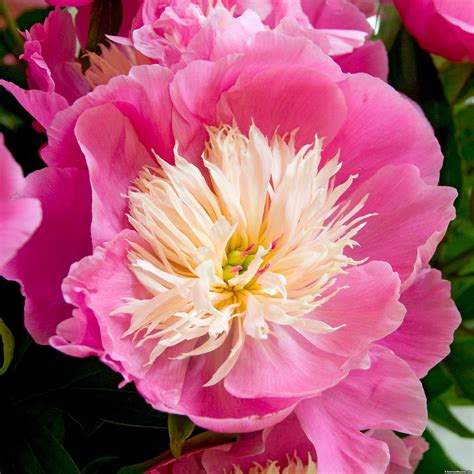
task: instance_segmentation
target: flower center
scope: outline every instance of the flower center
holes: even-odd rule
[[[312,313],[334,295],[332,287],[344,267],[359,264],[344,254],[344,249],[355,244],[353,238],[364,225],[366,216],[356,217],[365,202],[352,203],[343,199],[343,195],[350,186],[354,177],[336,186],[335,177],[340,168],[337,156],[321,165],[321,142],[316,138],[314,143],[295,151],[293,134],[288,137],[275,136],[270,143],[254,125],[247,136],[228,126],[209,129],[209,138],[202,158],[209,175],[206,179],[198,169],[175,153],[175,166],[157,158],[161,168],[149,167],[143,170],[129,192],[130,222],[142,239],[142,244],[134,246],[130,254],[130,268],[150,294],[150,299],[128,302],[114,312],[131,314],[130,326],[124,337],[133,336],[140,344],[153,339],[156,344],[149,361],[149,365],[168,348],[189,341],[194,341],[194,349],[182,353],[182,358],[220,351],[221,364],[207,385],[218,383],[231,370],[241,351],[246,337],[267,340],[274,325],[290,325],[300,330],[323,334],[338,330],[318,320]]]
[[[280,467],[278,461],[267,461],[266,467],[258,464],[257,464],[252,467],[245,473],[237,465],[232,474],[317,474],[317,464],[313,461],[310,453],[308,453],[308,461],[306,465],[298,456],[294,455],[292,458],[287,455],[287,465],[284,467]]]

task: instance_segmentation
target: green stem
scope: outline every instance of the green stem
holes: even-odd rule
[[[12,39],[11,52],[18,56],[23,52],[23,40],[18,30],[17,24],[10,11],[5,1],[6,0],[0,0],[0,15],[4,20],[7,28],[10,32]]]

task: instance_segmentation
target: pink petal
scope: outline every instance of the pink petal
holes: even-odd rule
[[[295,66],[290,68],[274,65],[271,69],[252,75],[242,74],[235,86],[224,93],[217,105],[217,118],[230,124],[234,118],[241,131],[246,132],[253,121],[266,136],[271,138],[276,131],[282,134],[298,129],[297,140],[297,147],[313,142],[315,134],[331,141],[343,124],[346,111],[344,98],[334,80],[324,75],[318,70]],[[271,108],[261,107],[261,103],[272,104]]]
[[[85,168],[86,164],[82,153],[74,135],[74,129],[79,116],[88,109],[104,104],[110,103],[116,106],[123,115],[129,119],[135,130],[140,141],[147,150],[154,150],[163,158],[170,161],[173,156],[172,152],[174,140],[171,133],[171,106],[168,88],[172,75],[170,71],[157,65],[133,67],[128,76],[119,76],[112,79],[106,86],[98,87],[88,95],[78,100],[69,108],[56,116],[48,131],[48,144],[42,152],[42,156],[48,165],[62,167],[71,166]]]
[[[0,260],[0,269],[16,255],[19,249],[28,241],[40,224],[41,220],[41,205],[37,199],[32,199],[25,198],[21,199],[0,202],[0,244],[1,249]]]
[[[346,0],[302,0],[301,2],[303,9],[313,26],[318,29],[343,29],[364,31],[368,33],[373,32],[366,19],[364,14],[353,4]]]
[[[327,410],[339,420],[347,425],[359,430],[374,428],[385,428],[416,435],[421,435],[425,428],[427,421],[426,398],[421,384],[417,377],[407,363],[386,348],[373,344],[370,351],[371,365],[367,370],[356,369],[336,387],[323,393],[320,400]]]
[[[225,380],[225,388],[234,395],[243,398],[253,398],[269,396],[288,397],[303,397],[320,392],[336,384],[347,375],[348,370],[343,368],[346,358],[320,350],[291,328],[274,325],[271,329],[271,333],[267,340],[258,340],[251,337],[246,338],[244,347],[235,365]]]
[[[375,41],[370,41],[360,47],[355,49],[349,54],[334,58],[344,72],[351,73],[357,73],[362,72],[381,79],[387,82],[388,76],[388,61],[387,52],[383,43],[379,40]]]
[[[67,108],[68,104],[64,97],[54,92],[50,93],[37,90],[25,90],[10,82],[2,80],[0,80],[0,86],[2,86],[15,97],[18,101],[38,122],[45,129],[49,127],[57,113]]]
[[[469,54],[474,59],[474,51],[472,45],[473,35],[460,28],[456,12],[457,6],[452,6],[454,15],[449,15],[449,9],[445,10],[447,2],[439,1],[440,11],[437,10],[435,0],[393,0],[407,29],[416,39],[423,48],[430,52],[444,57],[452,61],[462,61],[467,59]],[[468,8],[465,4],[470,4],[470,0],[463,0],[450,3],[458,4],[461,9],[462,19],[469,18]]]
[[[220,348],[209,355],[192,357],[189,363],[185,381],[179,405],[180,412],[186,414],[198,425],[214,431],[229,432],[250,432],[271,426],[283,420],[292,410],[297,400],[289,398],[274,399],[270,398],[241,399],[233,396],[226,389],[223,381],[211,387],[202,387],[207,383],[229,351],[230,346],[227,342]]]
[[[293,38],[272,32],[261,32],[254,36],[249,43],[245,55],[229,56],[214,62],[194,61],[177,73],[171,85],[171,94],[175,110],[173,117],[173,129],[181,151],[189,158],[197,160],[201,153],[206,135],[203,124],[219,125],[223,121],[233,120],[231,114],[235,112],[243,115],[238,119],[243,127],[249,123],[249,110],[235,102],[239,97],[252,107],[251,111],[263,123],[255,122],[267,133],[272,133],[280,125],[287,128],[303,127],[307,137],[308,129],[301,120],[309,117],[321,127],[323,133],[333,134],[338,127],[344,113],[344,106],[339,93],[326,78],[331,77],[333,83],[345,78],[338,66],[313,43],[303,38]],[[282,84],[288,87],[288,91],[295,99],[296,87],[289,83],[290,70],[311,75],[309,81],[293,73],[292,78],[302,89],[301,95],[309,100],[321,101],[321,96],[310,81],[316,80],[319,86],[324,85],[324,90],[330,93],[328,106],[334,115],[330,116],[326,108],[319,110],[320,115],[327,118],[328,124],[323,125],[313,108],[302,108],[302,100],[298,99],[296,112],[288,117],[288,109],[278,106],[273,113],[271,108],[257,108],[255,104],[250,104],[251,99],[260,102],[277,98],[288,105],[283,87],[275,89],[267,87],[270,80],[274,87],[282,80]],[[318,70],[319,78],[315,77],[313,70]],[[226,91],[230,91],[228,98],[224,98]],[[257,81],[253,87],[253,77]],[[190,88],[189,83],[193,83],[194,87]],[[314,140],[315,128],[311,140]],[[266,95],[257,96],[260,92]]]
[[[24,187],[25,183],[20,165],[14,159],[4,144],[3,135],[0,134],[0,245],[1,249],[0,260],[0,268],[2,267],[15,256],[17,252],[29,239],[40,225],[42,213],[40,203],[37,199],[20,197]]]
[[[455,1],[449,0],[433,0],[434,5],[438,13],[444,18],[452,24],[456,25],[467,33],[474,34],[474,8],[471,0],[459,0]],[[474,41],[474,35],[471,40]]]
[[[366,178],[385,165],[410,163],[416,165],[420,170],[421,177],[430,184],[437,184],[443,158],[430,124],[417,108],[407,99],[378,79],[364,74],[357,74],[349,77],[339,85],[346,99],[347,117],[344,125],[326,151],[326,156],[333,157],[339,150],[343,166],[338,175],[339,179],[345,179],[348,175],[358,173],[358,182],[363,182]],[[411,124],[408,128],[400,124]]]
[[[72,262],[76,261],[86,254],[90,253],[90,207],[89,186],[86,173],[76,169],[62,169],[46,168],[28,175],[22,197],[38,199],[41,203],[43,217],[41,225],[24,247],[20,249],[15,258],[4,268],[3,274],[6,278],[21,282],[23,293],[26,297],[25,310],[25,326],[37,343],[46,344],[55,331],[57,324],[71,316],[72,307],[64,302],[60,289],[62,280],[66,275]]]
[[[385,472],[389,459],[388,446],[358,431],[374,427],[388,428],[410,433],[420,434],[424,429],[427,420],[426,401],[421,384],[406,363],[382,347],[373,346],[371,353],[372,366],[366,370],[353,370],[343,382],[317,397],[301,402],[296,409],[296,414],[305,433],[315,446],[318,460],[318,471],[325,473],[341,472],[346,473],[377,472]]]
[[[110,313],[124,304],[124,298],[144,299],[151,297],[129,269],[128,254],[131,248],[130,242],[144,244],[133,230],[124,230],[116,236],[114,240],[96,248],[93,255],[84,258],[71,266],[70,272],[63,284],[63,291],[66,300],[78,307],[80,311],[74,314],[75,319],[80,316],[82,325],[86,323],[92,325],[91,329],[101,341],[91,341],[92,350],[103,346],[104,352],[112,363],[112,368],[120,372],[126,381],[135,380],[138,389],[147,401],[163,411],[167,411],[175,407],[179,399],[188,361],[171,359],[193,348],[189,342],[170,348],[151,367],[147,365],[150,353],[155,344],[152,340],[138,348],[132,336],[123,337],[130,324],[130,315],[123,314],[111,315]],[[76,345],[84,347],[85,343],[80,336],[85,333],[85,328],[78,326],[69,336],[64,333],[64,327],[58,328],[62,333],[61,340],[53,339],[55,346],[64,352],[68,352],[67,339],[73,344],[73,350],[77,350]],[[83,315],[90,315],[86,322]],[[96,324],[99,331],[93,329]]]
[[[248,472],[256,463],[266,467],[267,460],[277,461],[281,467],[288,464],[288,456],[292,457],[295,453],[303,461],[307,461],[310,452],[314,461],[316,457],[314,448],[303,431],[296,416],[292,414],[281,422],[260,432],[242,435],[238,441],[225,446],[205,450],[202,454],[202,463],[206,473],[231,472],[234,466],[239,466],[243,472]]]
[[[400,328],[394,333],[386,337],[381,343],[392,350],[400,357],[408,362],[419,378],[424,377],[428,371],[449,354],[449,347],[453,340],[453,333],[460,323],[461,319],[458,311],[450,296],[450,283],[442,279],[440,271],[430,269],[425,269],[419,273],[414,282],[402,295],[401,301],[407,309],[407,314]]]
[[[301,426],[310,440],[316,448],[318,472],[322,474],[342,473],[346,474],[377,473],[384,473],[389,461],[389,450],[385,443],[375,440],[340,422],[335,418],[320,404],[314,399],[300,402],[296,410]]]
[[[350,268],[345,275],[339,276],[335,287],[344,288],[331,299],[319,308],[314,311],[310,317],[324,322],[334,327],[346,325],[332,333],[321,335],[300,331],[302,335],[322,350],[341,355],[351,356],[360,353],[368,348],[371,342],[378,340],[396,330],[402,322],[406,311],[403,305],[399,303],[400,289],[400,280],[389,264],[382,262],[371,262],[363,265]]]
[[[395,433],[389,430],[372,430],[367,433],[370,437],[384,442],[389,447],[390,455],[390,465],[386,472],[388,474],[413,474],[424,453],[428,450],[429,446],[423,438],[415,436],[408,436],[400,439]]]
[[[92,237],[94,245],[98,245],[112,238],[123,229],[129,226],[126,214],[128,206],[126,195],[128,188],[144,165],[152,165],[154,162],[147,151],[140,142],[130,120],[126,117],[112,104],[106,104],[85,111],[78,119],[75,129],[75,134],[82,151],[85,156],[91,179],[93,216],[92,221]]]
[[[360,245],[349,251],[349,255],[356,259],[382,260],[390,263],[394,270],[399,273],[402,284],[408,285],[415,272],[427,264],[433,254],[437,244],[442,238],[450,221],[454,218],[455,212],[452,204],[456,196],[456,191],[452,188],[427,185],[419,176],[419,170],[414,166],[385,166],[365,182],[360,185],[350,197],[355,203],[368,194],[368,199],[362,210],[362,214],[377,213],[368,219],[367,225],[354,238]]]
[[[80,64],[76,58],[76,33],[71,15],[67,10],[56,9],[51,12],[43,24],[37,22],[26,35],[23,58],[28,63],[27,70],[28,79],[30,87],[42,90],[50,93],[55,92],[67,99],[70,103],[90,91],[90,87],[81,72]],[[62,40],[57,42],[59,36]]]
[[[24,187],[24,179],[21,167],[15,160],[5,145],[3,135],[0,133],[0,183],[2,184],[0,188],[0,201],[8,200],[16,194],[21,193]]]

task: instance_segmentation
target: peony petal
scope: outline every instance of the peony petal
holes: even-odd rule
[[[0,264],[0,268],[2,267],[15,256],[17,252],[29,239],[40,225],[42,214],[40,202],[36,199],[32,198],[22,198],[20,196],[24,188],[25,182],[20,165],[16,162],[4,144],[3,135],[0,134],[0,224],[0,241],[1,245]]]
[[[203,452],[201,461],[206,473],[232,472],[233,467],[238,466],[244,472],[248,472],[256,463],[266,467],[267,460],[277,461],[281,467],[288,463],[288,456],[296,455],[302,460],[307,461],[308,453],[312,453],[312,459],[316,458],[314,448],[303,431],[296,416],[292,414],[279,423],[262,431],[245,435],[241,435],[238,441],[212,449],[208,449]]]
[[[223,381],[210,387],[202,387],[211,377],[229,352],[231,344],[230,337],[226,342],[217,350],[210,355],[199,356],[191,358],[188,368],[179,406],[180,413],[186,414],[198,425],[214,431],[229,432],[250,432],[271,426],[283,420],[292,410],[297,400],[289,398],[273,399],[275,398],[241,399],[233,396],[226,389]]]
[[[22,197],[38,199],[41,203],[43,217],[41,225],[32,237],[4,269],[3,274],[6,278],[20,282],[22,286],[22,291],[26,298],[25,309],[25,326],[37,343],[46,344],[50,336],[54,335],[57,324],[71,316],[72,307],[64,302],[60,289],[62,280],[66,275],[72,263],[91,251],[90,234],[90,207],[89,186],[86,173],[76,169],[62,169],[46,168],[28,175]]]
[[[416,165],[420,170],[421,177],[429,184],[437,184],[443,158],[439,146],[428,121],[412,103],[379,79],[363,74],[356,74],[349,77],[339,85],[346,99],[347,113],[346,123],[326,150],[326,156],[331,159],[339,150],[343,166],[337,177],[342,183],[350,174],[359,174],[358,182],[362,182],[383,166],[410,163]],[[410,124],[410,127],[403,127],[399,124]]]
[[[301,425],[307,436],[316,448],[317,457],[318,473],[325,474],[339,473],[350,474],[375,474],[384,473],[389,461],[389,450],[385,443],[375,440],[340,422],[327,411],[322,404],[317,403],[317,397],[300,403],[295,410]]]
[[[262,89],[264,78],[271,76],[272,85],[278,84],[272,79],[282,73],[286,77],[290,69],[303,71],[317,70],[322,77],[316,81],[321,84],[326,76],[332,77],[334,81],[342,80],[344,76],[337,65],[315,45],[310,41],[303,38],[293,38],[273,32],[261,32],[251,39],[244,55],[233,55],[214,62],[194,61],[177,73],[171,85],[171,94],[173,103],[176,109],[173,116],[173,128],[181,152],[190,159],[197,160],[201,153],[206,134],[203,124],[218,125],[224,120],[232,122],[232,110],[224,102],[215,110],[216,106],[225,92],[232,88],[249,102],[245,95],[245,88],[241,89],[237,86],[240,78],[243,87],[251,86],[252,78],[262,74],[258,89]],[[301,127],[305,124],[294,122],[298,114],[286,118],[283,107],[277,109],[277,114],[262,115],[264,108],[258,109],[252,104],[252,113],[259,113],[264,122],[263,124],[255,123],[260,127],[266,127],[265,133],[272,133],[280,125],[288,127]],[[323,132],[331,134],[338,128],[338,124],[344,111],[344,106],[341,102],[339,93],[329,85],[325,85],[326,89],[331,91],[330,107],[335,107],[333,119],[324,109],[319,112],[329,119],[329,124],[323,127]],[[298,101],[298,113],[303,114],[311,114],[311,118],[316,118],[315,112],[306,106],[302,111],[302,103]],[[310,91],[320,99],[317,92],[308,81],[304,89],[306,94]],[[243,108],[242,126],[250,124],[248,113]],[[280,101],[287,101],[281,87],[275,95]],[[248,90],[255,101],[257,91]],[[314,141],[314,134],[318,131],[313,129],[310,141]],[[293,80],[297,80],[299,85],[303,80],[293,76]],[[263,91],[267,95],[272,88],[267,88]],[[258,98],[260,105],[265,98]],[[191,81],[196,87],[189,88]],[[286,78],[287,86],[292,87]],[[313,97],[306,95],[308,101]]]
[[[323,393],[321,397],[321,402],[329,412],[339,420],[347,425],[359,430],[374,428],[385,428],[416,435],[421,435],[425,428],[427,421],[426,398],[421,383],[407,363],[398,357],[391,351],[381,346],[373,345],[370,350],[371,365],[369,369],[363,370],[352,370],[349,376],[336,387]]]
[[[345,0],[301,0],[303,10],[308,17],[314,28],[321,29],[343,29],[364,31],[370,34],[372,30],[365,17],[359,9],[349,1]]]
[[[299,68],[296,64],[292,68],[275,66],[258,74],[246,75],[242,74],[236,84],[222,95],[217,105],[218,122],[232,123],[233,119],[244,134],[248,131],[253,121],[269,139],[277,131],[283,135],[298,129],[296,147],[312,143],[315,135],[326,140],[331,141],[344,123],[346,110],[344,98],[335,82],[320,72],[306,68]],[[260,107],[262,103],[273,104],[271,108]]]
[[[132,336],[124,337],[130,323],[130,314],[110,314],[123,304],[123,298],[145,299],[150,296],[134,275],[129,268],[128,254],[131,248],[130,241],[145,245],[133,230],[124,230],[102,247],[97,247],[93,254],[72,265],[70,272],[63,284],[64,299],[78,307],[83,315],[92,312],[100,331],[101,343],[107,356],[113,362],[112,369],[120,371],[126,381],[135,380],[138,389],[147,401],[163,411],[167,411],[175,407],[179,399],[188,361],[175,359],[178,355],[191,349],[191,343],[186,343],[167,349],[157,361],[150,367],[148,363],[150,354],[156,344],[152,340],[138,347]],[[67,352],[67,346],[61,343],[60,350]],[[98,346],[97,341],[93,341],[94,347]],[[74,346],[78,342],[72,341]],[[75,317],[81,316],[76,313]]]
[[[365,182],[360,185],[350,197],[351,201],[357,202],[368,194],[368,198],[361,212],[362,214],[373,213],[377,214],[368,219],[367,225],[355,236],[359,246],[349,251],[349,255],[356,260],[361,259],[382,260],[390,263],[394,270],[399,273],[402,283],[409,284],[414,272],[426,265],[433,254],[436,246],[442,238],[450,220],[454,219],[455,211],[452,204],[456,196],[456,191],[452,188],[427,185],[420,177],[416,166],[385,166]]]
[[[292,328],[273,324],[268,339],[258,340],[248,336],[241,354],[235,365],[225,380],[225,388],[234,395],[243,398],[255,398],[269,396],[287,397],[298,396],[306,396],[320,392],[338,383],[348,373],[343,367],[346,358],[324,352],[313,346]]]
[[[126,214],[128,207],[128,202],[125,196],[129,187],[143,166],[150,165],[154,163],[150,155],[140,142],[130,121],[113,104],[106,104],[85,111],[78,119],[75,129],[75,133],[80,147],[86,159],[91,179],[93,215],[91,232],[94,245],[99,245],[112,238],[123,229],[129,226]]]
[[[372,346],[371,353],[372,366],[365,370],[353,370],[347,378],[337,386],[312,399],[302,401],[297,407],[295,412],[305,433],[315,446],[318,460],[318,472],[326,473],[341,472],[350,474],[363,472],[374,473],[385,472],[389,462],[389,453],[387,445],[358,431],[374,427],[379,427],[399,430],[405,432],[419,434],[425,429],[427,418],[426,401],[421,383],[405,362],[383,347]]]
[[[360,47],[353,50],[350,54],[346,54],[335,58],[334,59],[344,72],[349,73],[365,73],[383,80],[388,81],[388,59],[387,52],[383,43],[379,40],[375,41],[371,41]]]
[[[50,12],[43,25],[39,22],[33,26],[30,31],[25,33],[26,39],[22,58],[28,63],[27,70],[28,81],[31,88],[37,89],[50,93],[54,92],[62,96],[70,103],[90,91],[90,87],[81,72],[80,65],[76,58],[76,33],[71,14],[66,10],[57,9]],[[60,36],[61,41],[57,42]]]
[[[106,86],[96,87],[93,92],[78,100],[70,107],[57,115],[48,130],[48,144],[42,151],[42,157],[48,165],[62,167],[72,166],[82,168],[86,167],[85,161],[74,134],[74,129],[79,116],[86,110],[103,104],[110,103],[116,106],[124,116],[128,118],[133,126],[140,141],[147,150],[153,150],[164,159],[171,160],[174,140],[171,134],[171,107],[168,88],[172,73],[157,65],[133,67],[128,76],[118,76],[110,80]]]
[[[392,350],[400,357],[408,362],[419,378],[424,377],[428,371],[449,354],[449,347],[453,340],[453,333],[460,323],[461,319],[458,311],[450,296],[450,283],[442,279],[440,271],[430,269],[425,269],[420,272],[414,282],[402,295],[401,301],[407,309],[407,314],[400,328],[394,333],[386,337],[381,343]]]
[[[50,93],[37,90],[25,90],[10,82],[2,80],[0,80],[0,86],[2,86],[15,97],[18,101],[25,109],[29,113],[34,117],[43,128],[47,129],[51,124],[56,115],[57,114],[68,107],[68,104],[65,98],[56,93]]]
[[[381,262],[371,262],[361,266],[351,267],[346,274],[337,278],[336,286],[342,288],[336,295],[319,308],[313,311],[307,318],[323,321],[333,327],[345,325],[333,333],[321,335],[300,331],[303,336],[324,351],[348,356],[360,353],[368,348],[371,343],[395,331],[402,323],[406,311],[403,305],[399,303],[400,289],[400,280],[387,263]]]
[[[415,436],[408,436],[400,439],[393,431],[377,429],[379,430],[370,430],[367,434],[372,438],[383,442],[388,446],[390,453],[390,465],[385,474],[413,474],[418,464],[422,457],[424,452],[428,450],[429,446],[423,438]]]

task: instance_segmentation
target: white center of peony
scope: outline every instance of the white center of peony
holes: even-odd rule
[[[308,453],[308,461],[306,465],[298,456],[294,455],[293,458],[288,457],[286,467],[280,467],[277,461],[267,461],[266,467],[258,464],[257,464],[249,469],[246,473],[236,466],[232,474],[317,474],[317,464],[313,461],[310,453]]]
[[[209,183],[198,169],[175,153],[175,165],[171,165],[156,157],[162,168],[144,168],[129,193],[130,223],[148,245],[134,245],[130,258],[132,272],[153,296],[149,299],[129,301],[113,313],[131,313],[130,327],[123,337],[133,335],[139,345],[151,340],[157,343],[149,358],[149,365],[168,348],[189,340],[196,340],[194,350],[181,354],[182,358],[210,353],[221,347],[229,336],[233,345],[206,386],[215,384],[228,374],[240,354],[246,337],[261,339],[273,338],[272,325],[289,325],[298,329],[323,334],[339,329],[310,317],[310,313],[334,295],[330,288],[346,266],[360,264],[344,254],[344,249],[355,245],[353,238],[365,224],[366,216],[356,217],[366,199],[356,203],[340,200],[354,179],[335,185],[335,176],[340,167],[337,156],[321,165],[321,141],[316,137],[314,143],[295,151],[294,134],[288,137],[274,136],[270,144],[256,126],[251,126],[248,138],[233,127],[209,128],[209,138],[203,155],[204,165],[209,173]]]

